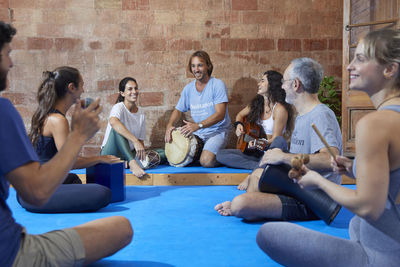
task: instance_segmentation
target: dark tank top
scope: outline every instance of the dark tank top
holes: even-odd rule
[[[35,148],[36,152],[39,157],[39,159],[40,163],[44,163],[50,160],[58,151],[53,137],[51,137],[40,135],[38,139],[38,141]],[[49,112],[49,114],[56,113],[63,115],[65,117],[63,113],[56,109],[54,109]]]

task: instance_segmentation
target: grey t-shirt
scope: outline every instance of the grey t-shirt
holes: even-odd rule
[[[333,111],[323,104],[319,104],[307,113],[296,117],[294,130],[292,134],[290,148],[290,153],[300,153],[311,154],[316,153],[321,149],[325,147],[323,143],[310,125],[315,124],[318,129],[329,145],[336,148],[342,153],[342,137],[340,128],[335,115]],[[341,176],[331,172],[327,173],[320,173],[333,182],[340,184],[341,180]]]

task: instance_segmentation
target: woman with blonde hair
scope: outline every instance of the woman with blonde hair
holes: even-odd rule
[[[304,175],[298,178],[298,183],[305,188],[318,188],[324,191],[335,201],[355,214],[350,223],[349,230],[350,240],[336,237],[310,230],[295,224],[284,222],[270,222],[263,225],[257,235],[257,242],[261,249],[277,262],[286,266],[398,266],[400,261],[400,212],[399,205],[396,201],[400,190],[400,51],[400,30],[382,29],[368,33],[359,43],[353,59],[347,68],[350,74],[350,89],[363,91],[369,96],[377,111],[369,113],[360,119],[357,124],[355,141],[356,149],[356,157],[354,161],[342,156],[336,156],[332,161],[333,170],[355,177],[356,181],[356,189],[351,189],[334,183],[324,178],[316,172],[308,169],[303,165]]]

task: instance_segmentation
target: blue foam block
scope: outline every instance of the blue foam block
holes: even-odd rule
[[[111,202],[116,202],[125,200],[125,181],[124,162],[117,162],[119,163],[107,164],[103,163],[97,164],[93,166],[86,169],[86,183],[95,183],[100,184],[109,188],[112,193],[112,197]]]

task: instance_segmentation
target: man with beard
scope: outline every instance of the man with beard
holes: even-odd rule
[[[63,181],[75,162],[83,144],[96,133],[100,126],[99,115],[101,108],[98,99],[84,111],[78,103],[72,115],[72,128],[63,146],[55,156],[48,162],[41,165],[28,137],[21,117],[9,100],[0,97],[0,238],[0,266],[78,266],[85,265],[110,255],[129,244],[132,238],[133,233],[130,223],[126,218],[119,216],[100,219],[74,227],[38,235],[29,235],[22,226],[16,223],[6,202],[11,184],[23,200],[31,205],[40,206],[46,203],[57,188]],[[0,21],[0,92],[6,88],[7,73],[13,65],[10,55],[11,51],[10,43],[16,31],[12,26]]]
[[[216,164],[216,155],[218,151],[226,146],[228,133],[230,129],[230,120],[227,105],[228,103],[227,90],[224,82],[211,76],[213,70],[213,66],[209,56],[205,51],[197,51],[190,56],[188,67],[189,72],[193,74],[195,79],[184,87],[180,98],[177,105],[172,113],[166,128],[165,138],[165,142],[170,143],[172,140],[171,132],[175,129],[174,125],[179,121],[183,113],[190,110],[194,122],[183,120],[184,124],[181,128],[180,133],[187,137],[194,133],[204,141],[204,147],[200,157],[200,164],[204,167],[214,167]]]

